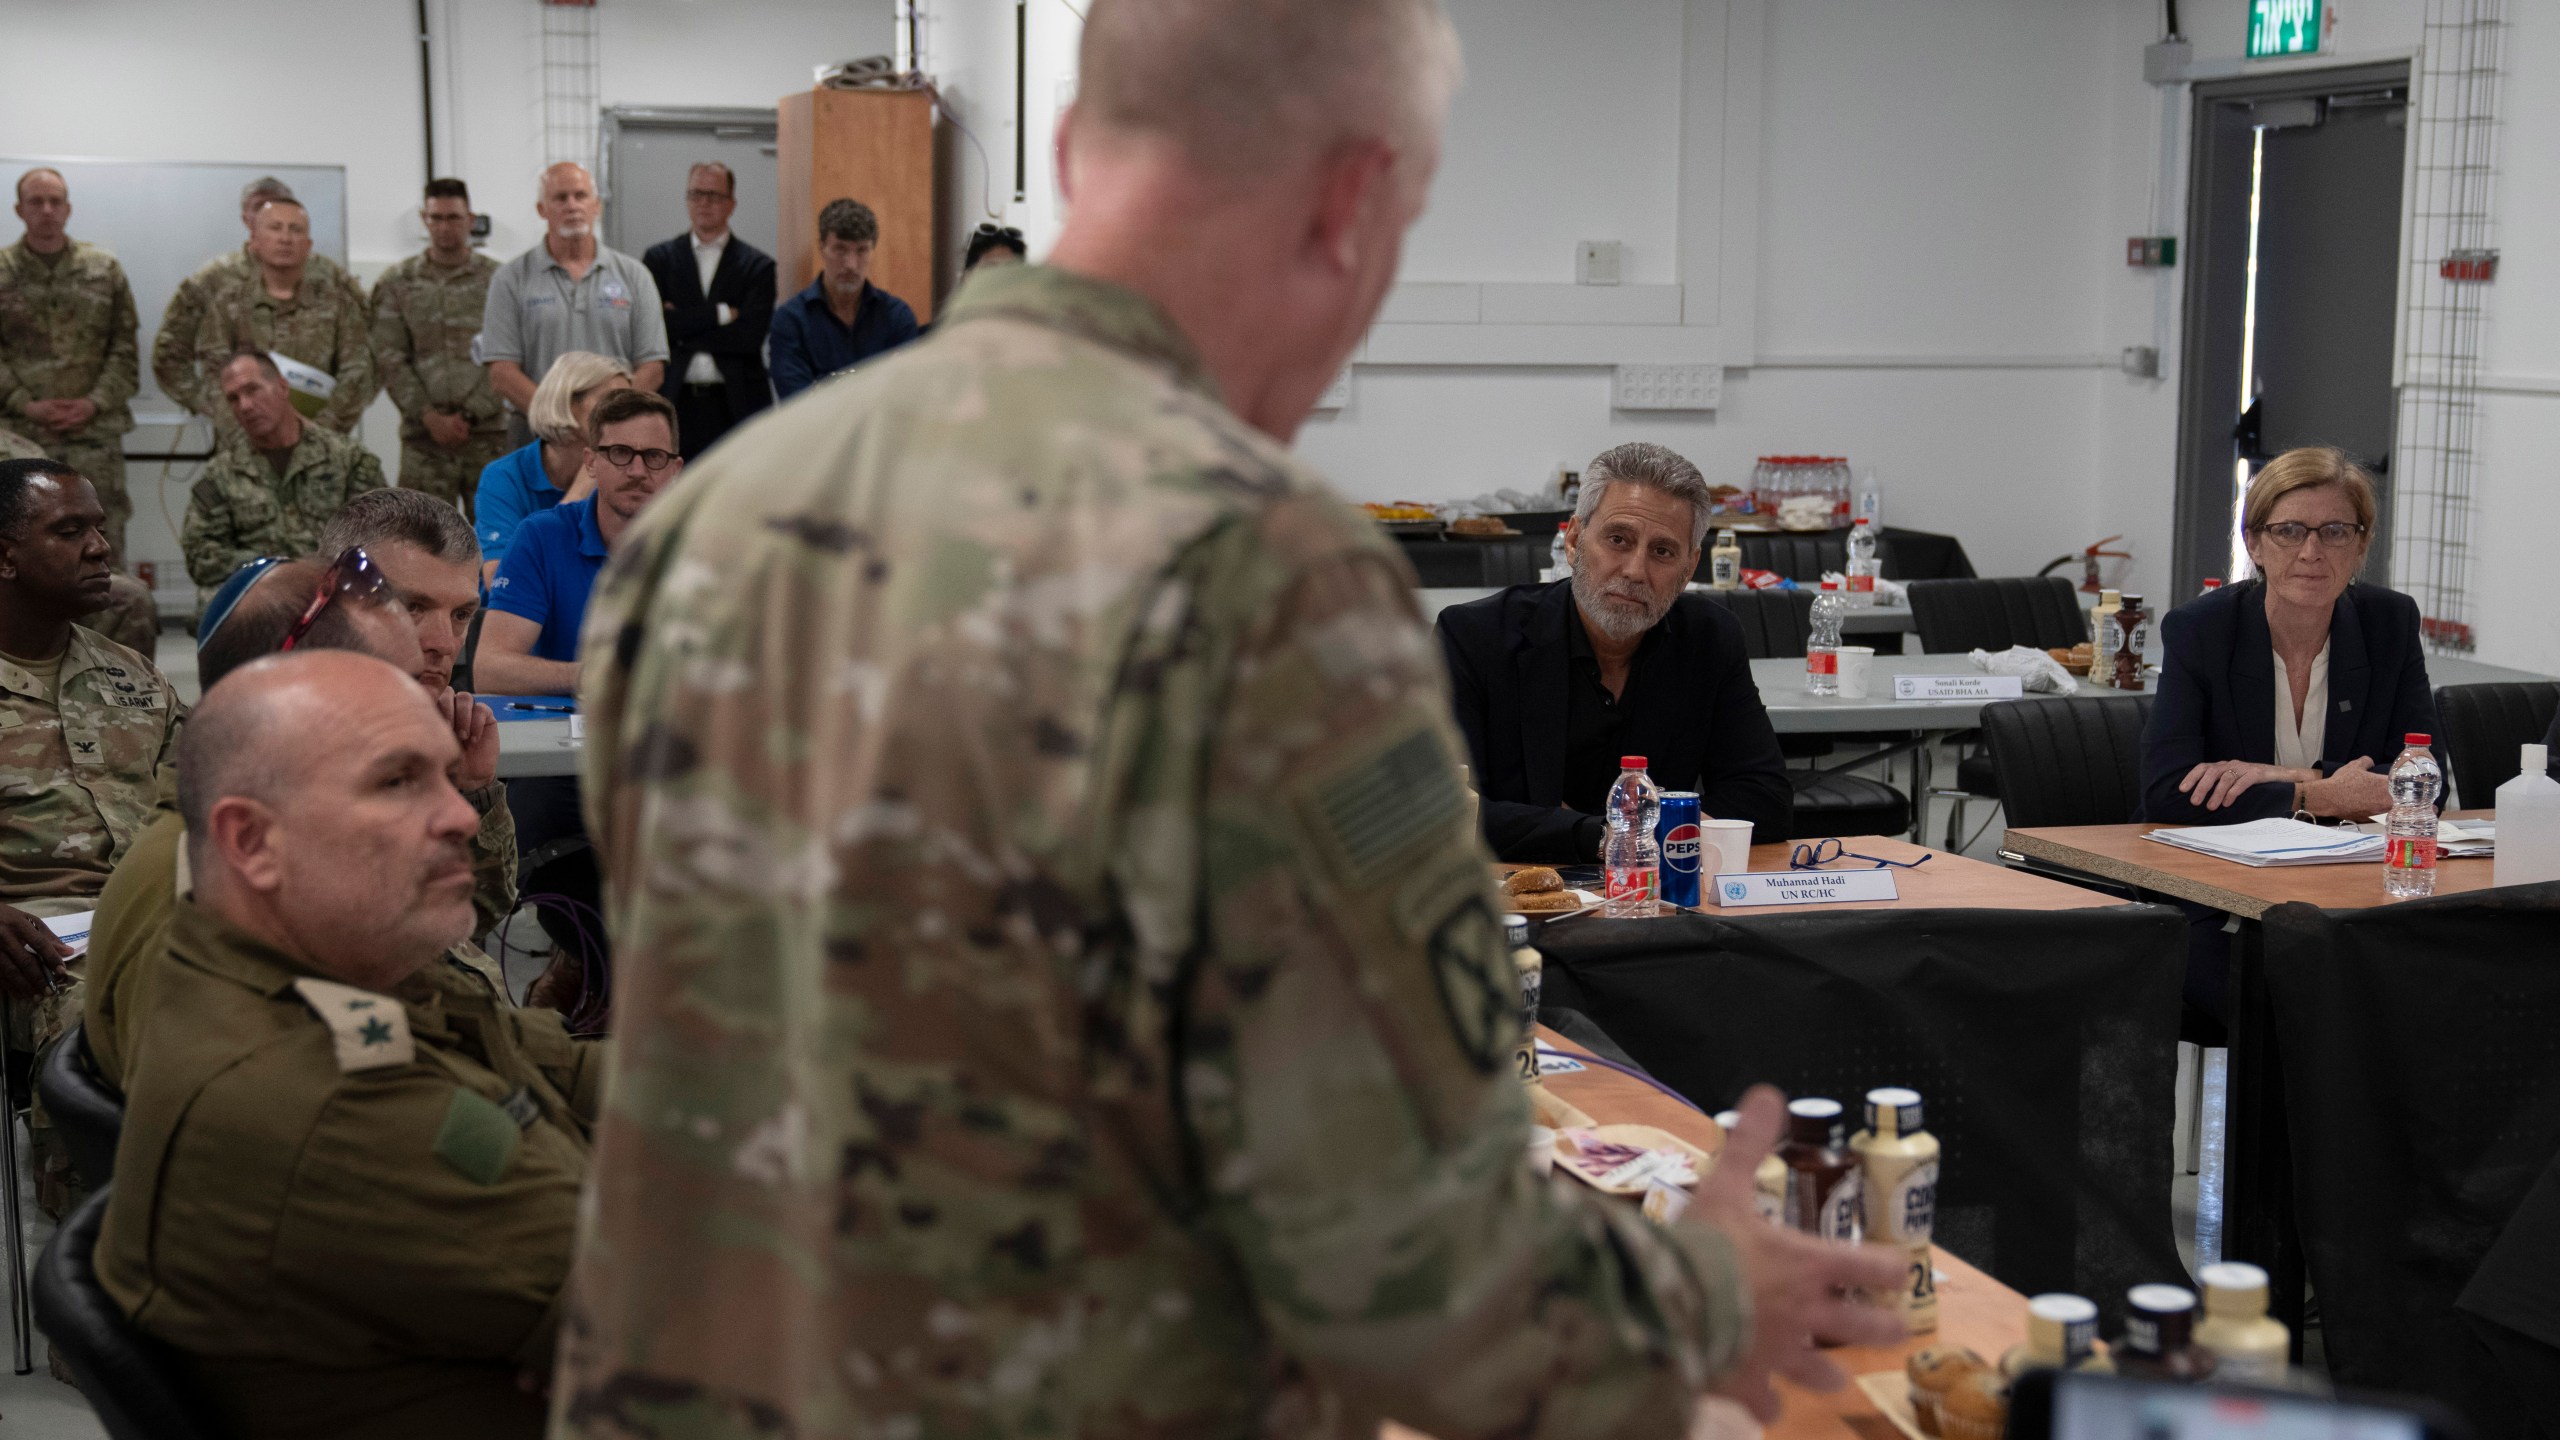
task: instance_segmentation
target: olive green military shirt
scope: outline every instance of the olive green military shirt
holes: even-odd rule
[[[184,852],[184,826],[173,797],[165,796],[153,819],[126,853],[98,897],[85,962],[83,1016],[90,1049],[100,1076],[120,1088],[135,1046],[149,981],[165,954],[170,924],[178,903],[192,893]],[[482,826],[473,839],[475,934],[484,935],[515,910],[515,829],[502,784],[493,784],[484,791],[465,794],[482,813]],[[502,999],[509,998],[502,968],[475,944],[465,942],[448,957],[484,975]]]
[[[261,270],[244,247],[214,255],[182,281],[163,310],[161,326],[154,336],[152,371],[164,395],[191,410],[216,419],[219,426],[231,424],[215,376],[202,371],[198,346],[207,312],[228,287],[258,281]],[[315,277],[353,285],[353,279],[333,259],[315,252],[306,261],[306,279]]]
[[[190,902],[182,902],[145,1005],[117,1156],[117,1180],[95,1257],[102,1285],[141,1330],[177,1349],[226,1433],[262,1436],[487,1436],[539,1434],[541,1402],[518,1388],[518,1374],[548,1368],[600,1077],[594,1046],[570,1039],[553,1012],[508,1008],[478,973],[438,960],[386,996],[335,984]]]
[[[0,460],[23,459],[47,459],[47,452],[38,444],[5,428],[0,428]]]
[[[174,754],[184,708],[174,689],[149,659],[77,624],[52,677],[0,656],[0,901],[40,914],[55,915],[90,909],[110,874],[149,823]]]
[[[129,403],[139,386],[138,317],[129,284],[116,258],[103,248],[74,239],[51,262],[30,250],[23,239],[0,251],[0,421],[31,436],[42,435],[56,442],[113,441],[134,428]],[[91,400],[97,413],[75,430],[57,433],[40,427],[26,407],[41,399]]]
[[[253,268],[209,294],[196,340],[198,382],[219,402],[219,375],[239,347],[282,354],[331,375],[335,387],[326,402],[311,401],[297,393],[296,402],[311,422],[340,433],[352,433],[379,389],[371,336],[372,320],[369,302],[360,284],[342,271],[326,271],[307,264],[292,296],[280,300],[268,292],[261,272]],[[236,429],[226,404],[217,413],[217,429]]]
[[[190,577],[206,592],[218,586],[242,564],[264,555],[299,556],[317,544],[321,531],[354,495],[386,487],[380,461],[355,438],[306,421],[283,476],[236,430],[224,440],[193,487],[182,528],[181,545]]]
[[[702,1438],[760,1430],[806,1437],[1372,1437],[1382,1415],[1442,1437],[1675,1436],[1746,1337],[1744,1299],[1727,1242],[1702,1225],[1663,1230],[1524,1165],[1529,1109],[1510,1068],[1519,999],[1435,646],[1394,545],[1291,457],[1224,407],[1188,341],[1139,295],[1044,267],[976,276],[928,340],[826,383],[728,439],[644,511],[601,577],[587,616],[583,781],[616,943],[615,1074],[555,1391],[555,1436]]]
[[[504,404],[489,383],[486,368],[473,357],[473,342],[479,332],[490,281],[501,262],[474,250],[460,266],[444,267],[422,253],[395,263],[373,286],[371,338],[379,376],[403,418],[402,438],[415,445],[429,440],[421,417],[432,409],[468,416],[475,430],[504,434]]]

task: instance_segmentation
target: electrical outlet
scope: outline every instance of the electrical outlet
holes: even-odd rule
[[[1339,372],[1316,402],[1315,409],[1338,411],[1347,407],[1351,398],[1351,370],[1347,367]]]
[[[1624,270],[1624,245],[1619,241],[1585,240],[1579,243],[1576,254],[1576,283],[1582,285],[1615,286],[1622,283]]]
[[[1719,408],[1724,367],[1711,365],[1665,364],[1623,364],[1613,368],[1612,407],[1621,410],[1689,411],[1713,411]]]

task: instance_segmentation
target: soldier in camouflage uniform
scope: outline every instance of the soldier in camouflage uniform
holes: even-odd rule
[[[266,555],[289,556],[310,552],[323,529],[350,497],[385,486],[378,460],[354,438],[304,422],[292,408],[282,376],[263,352],[244,351],[221,371],[220,385],[239,432],[224,442],[193,488],[180,539],[189,574],[206,595],[246,562]]]
[[[297,202],[279,200],[261,209],[250,247],[258,268],[209,294],[197,334],[197,372],[215,376],[236,352],[246,347],[278,354],[330,374],[336,385],[325,403],[297,394],[297,406],[319,427],[351,435],[378,389],[372,345],[370,307],[361,286],[342,272],[332,276],[311,266],[307,215]],[[234,424],[227,415],[217,419],[217,437],[227,438]]]
[[[470,248],[471,207],[463,181],[439,178],[428,185],[421,214],[431,239],[430,249],[391,266],[373,287],[372,339],[379,375],[403,417],[400,485],[452,501],[459,498],[467,515],[472,511],[480,471],[509,448],[504,407],[473,354],[490,282],[500,262]]]
[[[1675,1436],[1719,1379],[1762,1400],[1771,1367],[1818,1375],[1811,1327],[1881,1343],[1899,1328],[1830,1288],[1894,1283],[1896,1262],[1783,1234],[1750,1217],[1738,1162],[1701,1217],[1663,1229],[1523,1166],[1528,1109],[1508,1064],[1519,1000],[1437,655],[1396,548],[1275,443],[1293,433],[1375,310],[1429,176],[1456,58],[1434,0],[1096,0],[1062,167],[1077,189],[1057,263],[976,276],[928,341],[833,381],[730,437],[640,518],[601,579],[585,627],[586,788],[618,961],[614,1071],[554,1390],[555,1436],[1364,1437],[1387,1415],[1439,1436]],[[1764,1090],[1750,1125],[1764,1145],[1777,1120]]]
[[[226,287],[257,278],[258,267],[245,242],[242,248],[213,256],[182,282],[164,308],[160,327],[155,337],[151,368],[163,394],[189,409],[223,424],[228,422],[215,376],[199,372],[196,344],[208,306]],[[255,213],[273,200],[293,201],[292,189],[270,175],[253,182],[242,190],[239,213],[244,229],[254,231]],[[347,279],[344,269],[327,256],[315,253],[308,259],[308,268],[324,280]]]
[[[15,459],[39,459],[50,458],[44,447],[5,428],[0,428],[0,461]]]
[[[128,405],[139,384],[137,314],[129,285],[113,254],[69,237],[64,229],[71,211],[66,184],[58,172],[36,168],[18,178],[16,211],[27,227],[22,240],[0,253],[0,421],[39,441],[51,457],[70,465],[91,480],[108,512],[107,536],[116,563],[121,563],[130,510],[121,437],[135,425]]]
[[[55,460],[0,461],[0,991],[8,996],[8,1048],[29,1053],[50,1042],[79,1012],[81,962],[62,963],[62,949],[25,918],[93,910],[111,872],[130,853],[167,784],[184,707],[150,660],[75,623],[107,603],[109,575],[103,506],[89,483]],[[33,1123],[38,1201],[58,1217],[71,1201],[69,1163],[39,1111]]]

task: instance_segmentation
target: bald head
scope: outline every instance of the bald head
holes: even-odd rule
[[[373,700],[406,692],[424,701],[413,680],[388,663],[351,650],[268,655],[238,667],[213,683],[181,732],[179,755],[179,804],[192,838],[209,834],[207,821],[215,801],[236,795],[273,803],[281,798],[296,769],[296,759],[328,725],[330,716],[350,693]]]
[[[1406,152],[1431,148],[1461,73],[1457,41],[1437,0],[1094,0],[1082,35],[1076,123],[1089,130],[1176,141],[1204,172],[1246,181],[1289,168],[1351,139],[1374,139]]]

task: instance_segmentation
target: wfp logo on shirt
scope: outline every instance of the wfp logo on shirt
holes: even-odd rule
[[[502,574],[491,582],[490,587],[492,592],[507,588],[511,582],[509,577]]]

